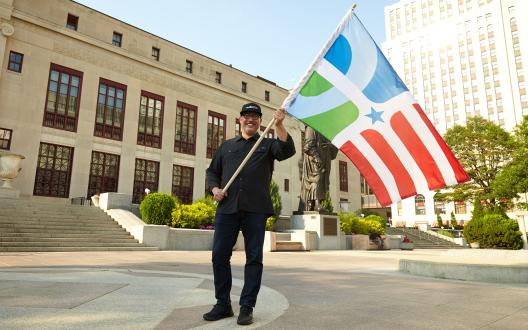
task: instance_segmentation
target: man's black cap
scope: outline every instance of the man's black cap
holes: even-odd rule
[[[241,110],[240,115],[243,115],[250,112],[258,114],[261,118],[262,114],[261,109],[259,105],[255,103],[248,103],[243,105]]]

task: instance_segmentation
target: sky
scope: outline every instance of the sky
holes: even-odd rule
[[[276,83],[280,86],[289,89],[293,87],[306,71],[353,3],[357,4],[355,12],[380,47],[385,38],[384,7],[399,0],[358,0],[354,2],[342,0],[155,0],[76,0],[77,2],[163,38],[255,76],[260,76]]]

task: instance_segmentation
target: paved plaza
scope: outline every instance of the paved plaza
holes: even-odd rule
[[[463,260],[463,250],[460,257],[445,251],[416,250],[411,251],[327,251],[266,253],[263,284],[254,314],[255,324],[243,328],[274,329],[528,329],[528,283],[515,284],[462,281],[415,276],[397,271],[400,257],[429,260],[452,258]],[[237,329],[236,317],[210,323],[202,320],[202,315],[215,303],[209,251],[143,251],[136,252],[0,253],[0,329]],[[243,252],[234,252],[232,263],[234,280],[232,294],[236,316],[238,299],[242,286],[244,256]],[[482,258],[483,263],[505,264],[505,258],[491,253],[489,257]],[[528,267],[528,261],[519,263],[514,257],[512,262],[521,267]]]

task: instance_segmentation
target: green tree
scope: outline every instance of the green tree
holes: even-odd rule
[[[272,180],[270,183],[270,191],[274,212],[275,214],[267,218],[266,225],[266,230],[272,230],[274,224],[277,220],[279,215],[280,215],[282,208],[282,204],[281,197],[279,191],[278,185]]]
[[[520,194],[528,192],[528,116],[524,116],[523,122],[515,128],[513,137],[515,149],[513,153],[512,160],[503,170],[497,177],[492,187],[496,195],[500,197],[503,202],[511,202],[514,198],[518,198]],[[528,209],[528,205],[525,201],[517,204],[518,207]]]
[[[511,161],[512,153],[515,148],[515,143],[511,135],[501,127],[480,117],[473,117],[468,119],[466,126],[457,125],[447,131],[444,137],[445,140],[468,174],[471,180],[470,182],[460,184],[454,187],[453,191],[446,194],[449,200],[465,200],[478,198],[486,202],[486,207],[492,208],[497,207],[501,197],[492,188],[492,184],[496,179],[497,175],[503,168],[507,164]]]

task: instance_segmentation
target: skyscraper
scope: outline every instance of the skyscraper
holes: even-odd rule
[[[523,19],[528,11],[528,2],[520,0],[403,0],[385,8],[385,16],[387,40],[383,45],[384,52],[409,89],[419,101],[430,120],[441,134],[455,125],[464,124],[469,117],[480,116],[493,122],[510,131],[522,121],[523,115],[528,115],[528,100],[525,69],[528,65],[528,21]],[[449,205],[434,201],[434,192],[427,192],[392,206],[393,222],[406,222],[408,226],[417,223],[433,223],[439,212],[446,220],[453,211],[459,220],[470,219],[469,205],[462,201]]]

